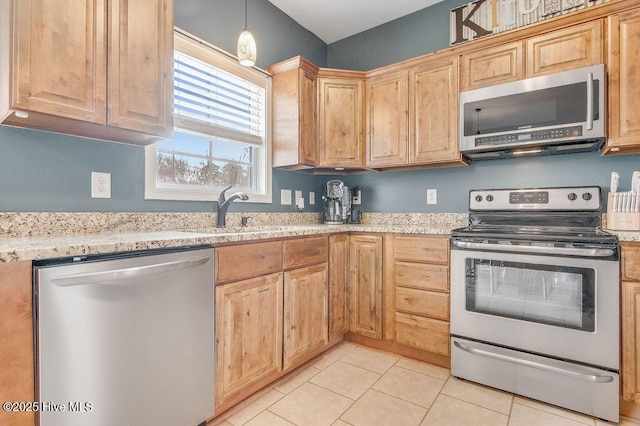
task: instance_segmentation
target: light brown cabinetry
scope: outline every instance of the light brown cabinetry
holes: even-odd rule
[[[409,91],[410,106],[409,111],[409,164],[414,165],[460,165],[464,164],[459,150],[458,129],[458,99],[459,95],[458,84],[458,57],[452,56],[429,61],[410,70]]]
[[[329,237],[329,329],[329,343],[331,343],[342,340],[345,333],[347,333],[349,328],[348,284],[349,268],[349,236],[345,234],[333,235]]]
[[[54,1],[50,0],[12,1],[12,13],[2,13],[0,24],[12,27],[13,33],[0,36],[3,58],[0,62],[3,85],[11,95],[2,100],[0,116],[5,124],[131,143],[148,143],[173,135],[173,0],[155,0],[151,2],[128,2],[121,0]]]
[[[515,41],[486,48],[461,55],[460,87],[462,91],[520,80],[526,78],[574,69],[603,63],[603,21],[600,19],[548,32],[519,41]]]
[[[321,351],[328,342],[328,273],[326,261],[321,264],[302,268],[291,271],[285,272],[284,315],[284,334],[283,338],[284,344],[284,369],[299,365]]]
[[[400,344],[436,354],[442,357],[449,357],[449,252],[448,237],[434,236],[419,236],[389,235],[386,241],[388,257],[386,277],[389,282],[385,283],[387,306],[385,325],[386,337]]]
[[[273,166],[291,169],[301,169],[313,167],[317,164],[317,118],[316,114],[317,92],[316,77],[319,68],[303,58],[299,56],[274,65],[269,68],[269,72],[273,74],[272,81],[272,113],[273,117],[272,138]]]
[[[367,79],[367,106],[366,110],[367,134],[367,167],[378,167],[404,165],[408,160],[408,115],[409,101],[408,86],[409,80],[407,70]]]
[[[608,40],[607,51],[609,119],[608,124],[608,139],[604,149],[605,153],[635,153],[640,152],[640,109],[637,105],[637,95],[640,91],[640,9],[635,9],[608,17],[607,21],[608,31]]]
[[[621,297],[622,301],[621,310],[621,356],[622,360],[621,381],[622,399],[629,402],[640,403],[640,244],[632,243],[622,243],[621,279]]]
[[[275,378],[282,369],[282,302],[283,280],[282,272],[241,281],[216,287],[216,334],[217,354],[215,387],[216,407],[221,406],[230,401],[236,401],[259,389]]]
[[[350,310],[349,314],[350,320],[349,332],[373,338],[382,338],[383,333],[382,324],[382,310],[383,274],[382,261],[383,237],[379,235],[357,235],[350,235],[349,246],[349,256],[350,274],[349,287]]]
[[[34,380],[32,290],[32,270],[30,261],[0,263],[0,343],[0,390],[3,401],[25,402],[34,400]],[[33,412],[5,412],[3,409],[0,413],[0,425],[34,425],[34,417]]]
[[[330,168],[360,168],[364,166],[363,110],[364,102],[364,77],[358,73],[352,78],[349,72],[321,71],[318,80],[318,90],[319,94],[318,107],[318,166]]]

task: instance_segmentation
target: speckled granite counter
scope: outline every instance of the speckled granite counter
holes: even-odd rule
[[[382,232],[447,235],[454,228],[464,225],[464,218],[457,216],[448,221],[440,217],[436,220],[424,222],[420,225],[406,219],[404,226],[397,222],[388,224],[332,225],[313,224],[291,225],[269,225],[243,228],[235,227],[224,230],[198,227],[187,230],[147,232],[110,232],[86,234],[13,236],[0,238],[0,262],[41,259],[140,250],[209,244],[214,245],[235,242],[346,232]]]
[[[640,242],[640,232],[634,231],[616,231],[605,229],[605,231],[609,232],[615,235],[617,235],[619,242]]]

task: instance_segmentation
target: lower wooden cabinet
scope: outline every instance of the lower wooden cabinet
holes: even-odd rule
[[[282,370],[282,311],[283,273],[277,273],[216,287],[216,334],[217,354],[215,391],[217,408],[230,401],[236,401],[263,387]]]
[[[352,235],[349,242],[350,286],[349,290],[350,306],[350,323],[349,332],[373,338],[382,338],[383,333],[382,324],[382,298],[383,272],[382,263],[383,237],[379,235]]]
[[[349,258],[349,236],[345,234],[334,235],[329,238],[329,343],[333,343],[343,339],[344,334],[348,332],[349,326],[348,286]]]
[[[324,348],[328,341],[328,270],[326,262],[321,264],[285,272],[284,277],[284,351],[283,356],[285,369],[299,365],[311,358]]]
[[[32,401],[34,397],[34,366],[32,292],[32,272],[31,261],[12,262],[0,263],[0,367],[0,393],[3,401]],[[5,412],[3,409],[0,413],[0,425],[34,425],[34,412]]]
[[[622,244],[621,276],[621,362],[621,387],[623,400],[640,404],[640,244]]]

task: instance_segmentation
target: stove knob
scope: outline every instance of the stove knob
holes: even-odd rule
[[[475,197],[475,201],[477,202],[481,202],[483,199],[484,198],[480,195],[478,195]]]
[[[575,201],[577,199],[577,195],[574,193],[572,192],[568,194],[568,199],[572,201]]]
[[[486,197],[486,201],[490,202],[493,201],[494,197],[491,195],[487,195]]]
[[[582,199],[586,201],[588,201],[592,199],[592,194],[588,192],[586,192],[582,194]]]

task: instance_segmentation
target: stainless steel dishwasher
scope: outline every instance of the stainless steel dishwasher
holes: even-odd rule
[[[107,256],[91,256],[34,262],[34,299],[36,351],[36,397],[39,402],[39,425],[93,425],[97,426],[126,425],[199,425],[214,415],[214,325],[213,248],[194,247],[173,251],[147,251]]]

